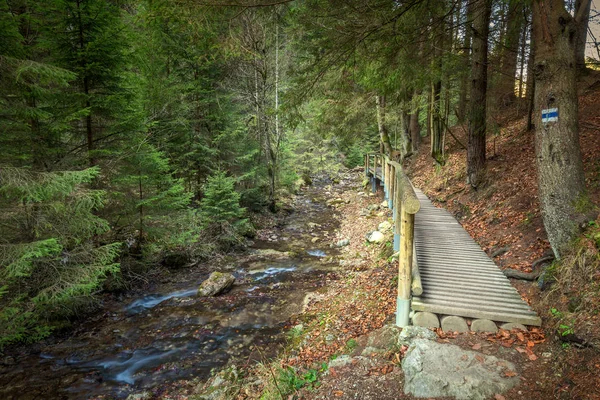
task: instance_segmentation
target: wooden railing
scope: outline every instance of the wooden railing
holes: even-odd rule
[[[413,187],[400,164],[391,160],[385,155],[378,153],[367,153],[365,157],[365,173],[372,181],[372,190],[376,191],[377,180],[384,186],[384,195],[392,212],[394,223],[394,250],[399,251],[398,264],[398,290],[397,301],[396,324],[401,327],[409,325],[410,304],[412,295],[421,295],[423,291],[416,256],[414,237],[414,228],[415,214],[420,210],[420,204]]]

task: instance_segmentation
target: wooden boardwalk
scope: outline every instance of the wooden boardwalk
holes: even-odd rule
[[[421,204],[420,210],[415,214],[414,231],[414,244],[423,293],[412,297],[411,306],[412,311],[426,311],[441,315],[452,315],[470,318],[481,318],[501,322],[511,322],[536,326],[541,325],[541,319],[520,296],[518,292],[495,264],[448,211],[435,207],[427,197],[419,190],[415,188],[415,193]],[[380,182],[384,181],[382,168],[367,167],[367,176],[374,176]]]
[[[509,280],[449,212],[443,209],[435,207],[421,191],[415,190],[422,207],[415,217],[415,245],[419,271],[423,288],[423,294],[412,299],[412,309],[416,311],[428,311],[433,313],[475,318],[483,318],[495,321],[510,322],[539,326],[541,319],[520,296],[517,290],[511,285]]]

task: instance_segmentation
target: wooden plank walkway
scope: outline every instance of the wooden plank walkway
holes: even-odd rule
[[[421,203],[421,208],[415,217],[415,242],[418,264],[423,287],[423,294],[412,299],[412,309],[416,311],[428,311],[433,313],[475,318],[483,318],[495,321],[512,322],[537,326],[541,325],[541,319],[520,296],[518,292],[495,264],[448,211],[435,207],[420,190],[414,189]]]
[[[513,322],[526,325],[541,326],[541,319],[521,297],[508,279],[451,214],[444,209],[435,207],[427,197],[419,189],[414,189],[422,207],[415,216],[415,225],[414,229],[416,257],[423,289],[422,295],[412,298],[411,308],[415,311],[426,311],[442,315],[452,315],[470,318],[481,318],[501,322]],[[374,170],[369,166],[367,174],[382,182],[382,168],[378,167]]]

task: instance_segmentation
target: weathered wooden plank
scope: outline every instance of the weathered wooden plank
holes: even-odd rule
[[[541,319],[520,296],[518,292],[495,264],[449,212],[443,209],[435,207],[418,189],[414,191],[422,209],[415,215],[415,246],[423,290],[423,295],[413,298],[412,308],[417,311],[427,311],[435,313],[475,318],[484,318],[506,322],[516,322],[528,325],[540,325]]]
[[[454,307],[450,305],[430,304],[421,302],[418,298],[414,298],[412,304],[413,311],[425,311],[435,313],[460,316],[470,318],[479,318],[488,319],[496,321],[511,322],[519,323],[524,325],[541,326],[541,318],[534,313],[525,315],[512,312],[505,312],[481,310],[468,308]]]

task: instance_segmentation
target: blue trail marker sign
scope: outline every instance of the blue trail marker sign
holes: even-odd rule
[[[542,112],[542,123],[558,122],[558,108],[551,108],[549,109],[543,109]]]

